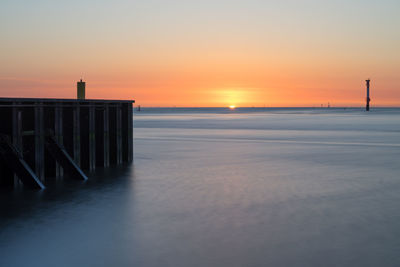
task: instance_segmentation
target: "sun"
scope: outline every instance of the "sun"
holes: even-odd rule
[[[231,105],[228,107],[232,110],[236,108],[236,106],[235,105]]]

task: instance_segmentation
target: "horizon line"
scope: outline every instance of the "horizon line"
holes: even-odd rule
[[[363,109],[366,107],[364,106],[336,106],[332,107],[322,106],[324,107],[316,106],[264,106],[245,106],[237,107],[236,105],[235,109],[246,108],[305,108],[326,109],[343,109],[350,108],[357,109]],[[228,109],[231,107],[227,106],[145,106],[136,104],[136,106],[140,106],[142,108],[224,108]],[[376,107],[371,107],[371,109],[376,108],[400,108],[400,106],[374,106]]]

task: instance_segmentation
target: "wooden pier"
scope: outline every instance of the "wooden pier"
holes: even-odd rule
[[[85,100],[63,99],[11,98],[0,98],[0,187],[16,187],[20,185],[36,189],[43,189],[50,180],[68,178],[84,180],[88,179],[86,175],[99,167],[122,164],[133,160],[133,118],[132,108],[133,100]]]

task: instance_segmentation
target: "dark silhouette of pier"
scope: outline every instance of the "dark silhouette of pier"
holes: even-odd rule
[[[86,175],[99,167],[122,164],[133,160],[133,135],[132,108],[133,100],[95,100],[53,99],[23,98],[0,98],[0,187],[14,187],[22,184],[26,187],[37,189],[43,189],[48,181],[63,177],[84,180],[88,179]]]

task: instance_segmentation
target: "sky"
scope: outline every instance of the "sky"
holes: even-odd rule
[[[119,0],[109,1],[72,0],[66,1],[42,0],[31,1],[0,0],[0,97],[27,97],[76,98],[76,82],[82,77],[86,82],[86,97],[96,99],[135,99],[138,105],[145,106],[193,107],[214,106],[317,106],[329,104],[333,106],[363,106],[365,101],[365,79],[371,78],[371,104],[377,106],[400,106],[400,1],[396,0],[325,0],[241,0],[154,0],[132,1]]]

